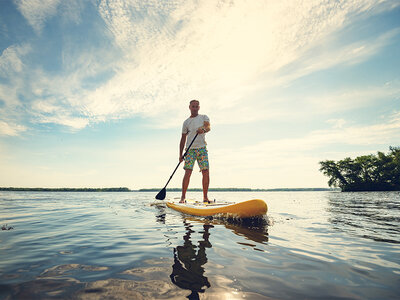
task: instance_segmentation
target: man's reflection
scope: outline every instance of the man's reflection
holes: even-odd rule
[[[205,289],[211,287],[207,277],[203,276],[204,272],[203,265],[207,263],[206,248],[211,248],[212,246],[209,240],[210,232],[209,234],[209,229],[215,226],[208,224],[203,224],[204,231],[199,232],[203,234],[203,240],[198,242],[198,246],[192,244],[191,235],[194,231],[190,228],[194,227],[184,219],[184,224],[186,229],[186,233],[183,238],[184,242],[183,246],[177,246],[174,250],[174,261],[172,273],[170,276],[172,282],[179,287],[183,289],[191,290],[193,292],[187,297],[190,299],[199,299],[199,293],[203,293]],[[198,249],[196,254],[196,248]]]

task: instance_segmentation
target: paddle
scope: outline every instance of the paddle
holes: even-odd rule
[[[162,190],[157,194],[155,198],[159,200],[164,200],[166,196],[166,188],[168,184],[172,178],[174,174],[179,166],[181,162],[182,161],[180,161],[173,172],[168,181]],[[184,158],[192,145],[194,141],[198,135],[198,133],[196,133],[196,134],[192,141],[183,155],[183,159]]]

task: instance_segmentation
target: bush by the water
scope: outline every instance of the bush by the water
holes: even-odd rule
[[[342,191],[387,191],[400,190],[400,147],[390,147],[389,153],[377,152],[376,156],[373,154],[360,156],[353,159],[349,157],[336,162],[332,160],[321,161],[320,164],[321,165],[320,172],[329,177],[328,186],[340,187]]]

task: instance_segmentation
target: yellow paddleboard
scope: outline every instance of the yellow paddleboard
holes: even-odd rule
[[[213,216],[224,217],[247,218],[253,217],[262,216],[266,214],[268,209],[267,204],[262,200],[258,199],[254,199],[236,203],[213,203],[213,202],[209,204],[201,202],[193,201],[187,201],[187,203],[180,203],[177,201],[167,201],[166,205],[170,208],[183,213],[196,216]]]

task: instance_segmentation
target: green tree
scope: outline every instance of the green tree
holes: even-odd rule
[[[362,181],[361,176],[361,169],[360,165],[355,162],[355,161],[348,157],[348,158],[343,159],[345,160],[338,161],[337,166],[338,164],[338,168],[343,176],[346,180],[345,186],[347,184],[356,184],[361,182]]]
[[[341,173],[337,164],[332,160],[328,160],[326,161],[320,162],[321,166],[320,171],[322,171],[325,175],[330,177],[328,184],[331,188],[333,186],[336,187],[341,187],[347,184],[346,180]]]
[[[378,152],[375,156],[374,154],[359,156],[354,159],[346,158],[337,162],[332,160],[320,161],[320,171],[329,178],[328,184],[331,186],[340,187],[344,191],[368,191],[391,190],[400,190],[400,147],[390,147],[389,153]]]

